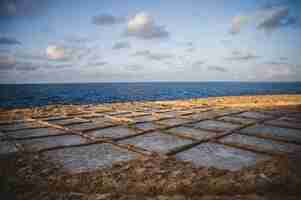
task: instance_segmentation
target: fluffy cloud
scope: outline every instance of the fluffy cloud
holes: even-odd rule
[[[236,61],[234,60],[239,61],[246,61],[256,59],[260,57],[258,56],[257,56],[249,52],[247,52],[233,51],[232,54],[233,55],[224,59],[232,61],[233,60]]]
[[[262,29],[266,31],[270,31],[275,29],[281,26],[289,25],[295,22],[294,21],[293,18],[288,18],[289,14],[289,9],[286,7],[279,7],[277,8],[267,9],[260,12],[259,11],[258,18],[259,23],[258,21],[257,27],[258,29]]]
[[[242,16],[235,16],[232,20],[230,31],[230,33],[234,35],[234,34],[238,34],[241,30],[243,26],[247,25],[248,21],[249,23],[250,17],[248,16],[240,15]]]
[[[49,46],[48,46],[46,50],[46,54],[48,58],[48,59],[53,60],[65,60],[67,57],[66,53],[66,49],[65,48],[60,46],[51,45]]]
[[[90,54],[92,50],[91,48],[87,48],[83,46],[69,45],[65,44],[67,45],[49,45],[46,49],[46,53],[47,57],[49,60],[60,61],[73,61],[77,60],[77,61]]]
[[[145,68],[141,65],[134,64],[132,65],[126,65],[125,68],[127,71],[139,71],[144,69]]]
[[[10,55],[0,55],[0,71],[4,71],[13,69],[15,67],[16,63],[16,61],[14,57]]]
[[[107,62],[103,61],[97,61],[95,62],[89,62],[87,65],[87,67],[98,67],[103,66],[109,64]]]
[[[170,34],[166,31],[164,26],[157,25],[154,20],[149,14],[142,12],[137,14],[132,18],[128,21],[126,33],[127,36],[131,36],[136,37],[142,39],[146,39],[163,38],[167,38]]]
[[[191,68],[193,70],[200,70],[201,68],[205,63],[204,61],[196,61],[192,63]]]
[[[113,45],[112,49],[115,50],[117,50],[126,48],[130,48],[131,47],[129,42],[117,42]]]
[[[122,18],[116,17],[112,15],[108,14],[101,14],[97,16],[94,16],[92,19],[92,23],[100,26],[105,26],[112,25],[120,23],[121,23],[125,20]]]
[[[6,37],[0,37],[0,45],[19,45],[22,43],[20,42],[14,38]]]
[[[258,30],[263,30],[267,32],[270,32],[278,28],[288,26],[296,25],[298,22],[298,18],[294,16],[290,15],[289,8],[285,6],[281,6],[277,6],[267,7],[263,9],[255,11],[249,15],[240,15],[233,18],[232,21],[230,31],[231,34],[235,34],[239,33],[244,26],[250,23],[251,24],[255,25]]]
[[[292,65],[287,63],[275,63],[271,62],[269,63],[265,63],[258,66],[253,70],[255,70],[255,74],[260,78],[264,80],[291,80],[295,79],[293,77],[300,74],[301,73],[297,71],[295,66]]]
[[[20,62],[22,63],[18,63],[16,66],[16,70],[19,71],[34,71],[40,68],[42,66],[36,63],[28,62]]]
[[[227,72],[229,71],[225,68],[220,66],[211,65],[213,66],[208,66],[207,69],[211,71],[223,72]]]
[[[138,51],[133,55],[136,56],[141,56],[146,58],[150,60],[154,60],[158,61],[171,58],[174,56],[172,54],[164,53],[153,53],[148,50],[143,50],[145,51]]]

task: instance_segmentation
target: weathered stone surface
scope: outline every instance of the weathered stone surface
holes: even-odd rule
[[[265,125],[257,125],[249,127],[248,127],[244,129],[240,130],[241,133],[249,135],[264,137],[279,139],[285,141],[296,142],[301,143],[301,130],[300,130],[285,128],[278,127]]]
[[[118,111],[114,112],[106,113],[108,115],[113,116],[120,117],[133,113],[130,111]]]
[[[104,116],[95,116],[97,117],[92,117],[88,119],[96,123],[113,123],[113,120],[111,118]]]
[[[301,118],[289,117],[281,117],[280,121],[281,120],[288,121],[288,122],[301,123]]]
[[[278,153],[286,153],[301,152],[301,145],[292,144],[288,143],[280,142],[267,139],[259,138],[252,136],[243,135],[239,134],[232,134],[232,135],[224,137],[225,138],[220,139],[220,141],[226,144],[233,144],[237,146],[246,147],[256,150],[265,152]]]
[[[241,125],[235,124],[224,122],[213,120],[207,120],[196,123],[188,125],[195,128],[207,129],[205,130],[220,131],[229,131],[237,128]]]
[[[219,120],[232,123],[248,124],[256,122],[257,120],[249,118],[234,117],[232,116],[225,116],[217,119]]]
[[[50,136],[57,135],[67,134],[68,133],[62,130],[49,127],[45,128],[41,128],[29,129],[19,130],[11,132],[8,132],[7,135],[9,138],[22,139],[34,137]]]
[[[180,126],[181,127],[177,127],[166,130],[165,132],[176,135],[181,136],[182,136],[198,140],[204,140],[216,137],[218,134],[215,132],[206,131],[188,127]]]
[[[65,135],[63,136],[56,136],[40,138],[30,139],[23,140],[19,140],[16,142],[20,144],[26,149],[24,150],[33,151],[38,151],[56,147],[66,146],[70,146],[75,145],[84,144],[88,143],[88,140],[80,136],[76,135]]]
[[[301,130],[301,122],[299,122],[291,120],[270,120],[272,121],[268,121],[264,123],[267,124],[272,125],[285,127],[290,128],[297,128]]]
[[[102,128],[112,126],[112,123],[108,122],[101,122],[103,123],[97,122],[99,123],[95,122],[88,122],[86,123],[74,124],[66,126],[65,127],[69,128],[69,129],[77,131],[86,131],[94,129]]]
[[[81,123],[89,122],[89,120],[77,118],[68,118],[66,119],[52,120],[48,123],[50,123],[63,126],[66,125]]]
[[[142,116],[130,118],[131,121],[136,123],[143,122],[149,122],[153,121],[158,120],[158,117],[157,117],[153,115],[149,115],[145,116]]]
[[[6,131],[4,132],[13,131],[24,129],[32,128],[45,127],[45,125],[40,124],[36,122],[20,122],[18,123],[14,123],[5,125],[1,125],[0,128],[1,131]]]
[[[196,165],[196,166],[200,166],[213,167],[220,169],[226,169],[232,171],[240,170],[241,168],[251,166],[255,164],[260,161],[266,160],[271,158],[271,157],[263,154],[259,154],[244,150],[236,148],[226,146],[221,144],[209,143],[204,143],[185,151],[176,154],[176,158],[182,160],[186,161],[190,161]]]
[[[182,118],[185,118],[195,120],[201,120],[211,118],[218,116],[220,115],[215,111],[205,111],[207,112],[202,112],[186,116],[182,116]]]
[[[169,116],[170,117],[176,117],[189,114],[193,114],[192,113],[191,111],[167,111],[169,112],[164,112],[164,114]]]
[[[52,117],[43,118],[45,119],[41,118],[39,119],[45,121],[51,122],[50,121],[62,120],[66,119],[70,119],[73,117],[59,116],[50,116]]]
[[[184,145],[191,144],[192,140],[180,138],[176,136],[167,134],[164,134],[160,132],[156,131],[157,132],[153,132],[138,136],[124,140],[119,141],[122,144],[128,144],[147,150],[159,153],[167,153],[172,149],[180,147]]]
[[[129,127],[119,126],[115,126],[117,127],[113,127],[96,130],[89,132],[85,133],[88,135],[97,138],[105,138],[118,139],[132,135],[134,135],[138,133],[133,129],[127,128]]]
[[[16,153],[18,150],[13,142],[7,141],[1,141],[0,139],[0,156],[7,155],[12,153]]]
[[[274,117],[271,115],[265,114],[258,112],[253,112],[249,111],[251,112],[244,112],[237,115],[236,116],[240,117],[244,117],[254,119],[260,120],[272,118]]]
[[[103,168],[112,166],[113,162],[126,161],[137,158],[139,155],[133,152],[129,152],[128,150],[119,148],[114,146],[110,144],[93,144],[91,145],[78,147],[74,147],[55,150],[48,151],[44,153],[49,159],[61,165],[63,170],[69,173],[76,173],[92,171]]]
[[[155,122],[158,124],[159,124],[167,126],[174,126],[183,124],[191,122],[191,120],[176,118],[172,118],[174,119],[168,119],[157,121]]]
[[[162,126],[151,122],[147,122],[143,123],[135,124],[135,128],[136,128],[142,131],[146,131],[155,130],[161,128],[162,128]]]

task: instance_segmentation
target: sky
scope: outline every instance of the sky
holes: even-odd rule
[[[301,0],[222,0],[154,0],[150,1],[134,0],[71,0],[0,0],[0,83],[56,83],[79,82],[121,82],[162,81],[301,81]]]

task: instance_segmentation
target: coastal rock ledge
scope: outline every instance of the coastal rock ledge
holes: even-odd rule
[[[214,98],[151,102],[134,102],[92,105],[52,105],[41,107],[8,110],[4,109],[0,110],[0,194],[7,199],[79,199],[83,200],[122,199],[152,200],[237,199],[263,200],[270,199],[301,199],[301,95],[267,95],[263,96],[218,97]]]

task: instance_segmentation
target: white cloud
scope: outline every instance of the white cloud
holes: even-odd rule
[[[113,25],[116,24],[121,23],[125,20],[122,18],[118,17],[108,14],[101,14],[97,16],[94,16],[92,19],[92,23],[96,25],[103,26]]]
[[[289,14],[289,9],[286,7],[276,7],[278,8],[267,9],[262,11],[258,13],[257,20],[258,22],[257,27],[258,29],[262,29],[268,31],[270,31],[281,26],[285,25],[284,19],[285,21]]]
[[[232,61],[235,61],[233,60],[238,61],[246,61],[256,59],[261,57],[249,52],[233,51],[231,56],[224,59]]]
[[[240,16],[235,16],[232,20],[230,31],[231,34],[238,34],[241,30],[243,26],[247,25],[250,19],[250,18],[251,17],[242,15]]]
[[[148,14],[144,12],[142,12],[137,14],[132,18],[128,21],[126,33],[127,36],[131,36],[143,39],[144,39],[165,38],[169,36],[169,33],[166,31],[164,26],[160,26],[156,24],[153,18]]]
[[[211,65],[206,68],[211,71],[224,72],[222,73],[227,72],[229,71],[224,67],[215,65]]]
[[[134,54],[132,55],[135,56],[141,56],[146,58],[150,60],[154,60],[158,61],[166,59],[169,59],[173,57],[173,55],[168,53],[155,53],[148,50],[143,50],[145,51],[138,51]]]
[[[266,31],[270,32],[278,28],[288,26],[297,25],[298,21],[297,17],[295,16],[290,15],[289,8],[285,6],[279,6],[275,7],[269,7],[264,9],[258,10],[248,15],[241,15],[235,16],[232,20],[230,31],[231,34],[236,34],[240,33],[242,29],[245,25],[250,24],[257,27],[257,29]]]
[[[113,45],[112,49],[115,50],[117,50],[126,48],[130,48],[131,46],[129,42],[117,42]]]
[[[49,45],[51,46],[48,46],[46,50],[46,54],[48,58],[48,59],[53,60],[62,60],[66,59],[66,51],[64,47],[57,46],[53,45]]]

